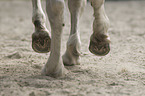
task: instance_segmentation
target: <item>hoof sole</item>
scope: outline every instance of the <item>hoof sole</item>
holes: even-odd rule
[[[99,36],[93,37],[92,35],[92,39],[90,41],[89,49],[91,53],[92,53],[99,56],[103,56],[107,55],[110,51],[110,47],[109,43],[110,45],[110,40],[108,40],[106,35],[101,34],[101,36]]]
[[[42,53],[47,53],[51,50],[50,49],[51,40],[48,33],[49,32],[43,31],[39,32],[34,32],[32,35],[32,47],[35,52]]]

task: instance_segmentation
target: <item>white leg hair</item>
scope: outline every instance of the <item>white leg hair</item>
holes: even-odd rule
[[[46,18],[44,13],[42,9],[41,2],[41,0],[32,0],[33,9],[32,20],[33,23],[35,27],[35,32],[39,31],[43,29],[44,31],[44,29],[47,30],[46,25],[45,27]],[[41,24],[38,24],[39,23]]]
[[[93,8],[94,12],[94,19],[95,17],[93,24],[93,33],[90,39],[90,44],[89,49],[92,53],[96,55],[103,56],[109,53],[110,49],[109,45],[110,41],[110,39],[108,34],[108,30],[110,23],[109,25],[109,20],[105,12],[104,5],[105,0],[89,0]]]
[[[39,53],[46,53],[50,51],[50,45],[51,41],[50,37],[48,33],[48,31],[45,25],[46,19],[46,18],[41,6],[41,0],[32,0],[33,10],[32,22],[33,22],[35,29],[34,33],[32,35],[32,46],[33,50]]]
[[[68,5],[71,16],[71,30],[68,42],[67,43],[67,49],[64,55],[63,56],[63,61],[65,65],[70,65],[79,64],[80,47],[81,44],[79,30],[78,32],[79,20],[81,15],[84,9],[85,3],[86,5],[86,0],[68,0]]]
[[[105,0],[90,0],[90,2],[94,10],[94,15],[95,19],[93,25],[93,31],[97,33],[101,32],[99,33],[103,34],[107,34],[107,33],[109,26],[109,20],[105,12],[104,5]]]
[[[42,73],[43,75],[47,75],[55,77],[61,76],[63,75],[65,70],[64,67],[63,62],[62,64],[61,49],[61,37],[63,29],[64,17],[64,0],[47,0],[46,3],[46,8],[47,12],[51,27],[51,34],[52,38],[51,43],[51,49],[50,49],[51,51],[50,56],[47,62],[44,67],[43,66]]]

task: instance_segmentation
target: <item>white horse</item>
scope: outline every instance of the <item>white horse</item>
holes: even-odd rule
[[[33,10],[33,12],[32,21],[35,27],[35,31],[32,35],[32,47],[34,51],[41,53],[45,53],[51,51],[50,56],[47,62],[43,68],[42,71],[42,75],[46,75],[56,77],[61,76],[65,74],[65,70],[64,65],[74,65],[79,63],[80,53],[80,44],[81,44],[80,40],[80,36],[78,30],[78,28],[79,20],[84,9],[85,5],[87,1],[85,0],[68,0],[68,6],[71,16],[71,30],[68,41],[67,42],[67,49],[64,55],[62,56],[60,50],[61,52],[61,39],[64,25],[64,7],[65,5],[64,0],[46,0],[46,10],[50,24],[51,28],[51,37],[50,39],[49,32],[46,27],[45,22],[46,24],[46,18],[41,6],[41,0],[32,0]],[[110,50],[109,44],[110,42],[109,36],[107,33],[109,26],[109,20],[105,12],[104,5],[105,0],[89,0],[93,8],[94,12],[94,19],[95,17],[93,24],[93,33],[90,38],[90,42],[89,49],[91,53],[102,56],[108,54]]]

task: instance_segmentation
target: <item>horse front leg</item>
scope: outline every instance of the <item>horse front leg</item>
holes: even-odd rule
[[[64,22],[64,0],[47,0],[46,3],[46,9],[48,16],[49,21],[50,21],[51,31],[51,35],[52,39],[51,42],[51,49],[50,56],[47,62],[43,68],[42,70],[42,74],[45,75],[51,76],[54,77],[62,76],[65,72],[65,69],[62,61],[61,50],[61,40],[63,28]]]

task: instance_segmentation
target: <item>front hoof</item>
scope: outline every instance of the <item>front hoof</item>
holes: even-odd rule
[[[50,51],[50,48],[51,40],[48,33],[46,31],[43,31],[39,32],[34,32],[32,35],[32,47],[35,52],[42,53],[46,53]]]
[[[92,36],[92,39],[91,37],[89,48],[90,52],[94,54],[99,56],[103,56],[107,55],[110,51],[110,44],[109,46],[110,40],[108,40],[106,35],[102,34],[98,35],[100,36]]]

